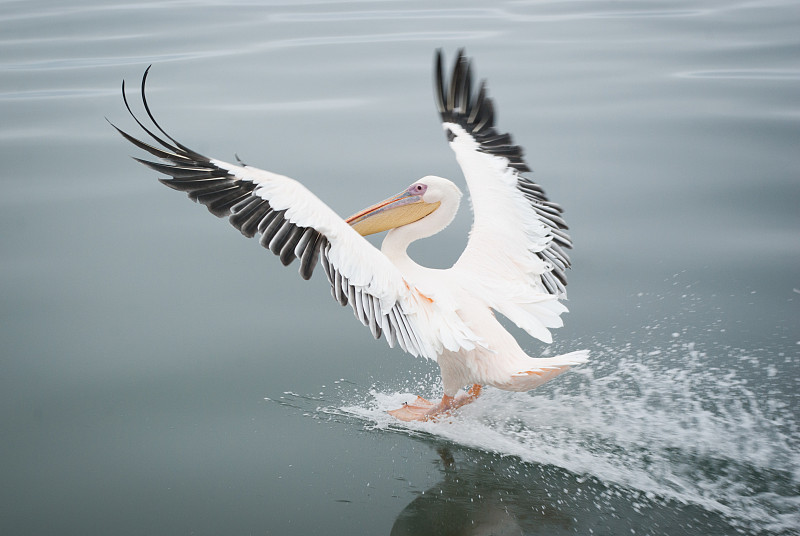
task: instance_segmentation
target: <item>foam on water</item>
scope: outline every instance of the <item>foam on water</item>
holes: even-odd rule
[[[578,475],[591,477],[640,501],[673,501],[694,505],[721,514],[742,531],[790,533],[800,525],[800,436],[797,419],[783,393],[754,385],[752,371],[759,371],[764,378],[775,376],[775,368],[764,358],[729,349],[722,362],[734,364],[722,369],[708,364],[721,361],[697,349],[695,344],[674,342],[664,348],[647,352],[606,347],[592,349],[592,362],[530,393],[512,393],[489,389],[477,402],[438,422],[400,423],[385,413],[412,399],[414,394],[373,387],[367,400],[317,408],[316,412],[352,416],[364,421],[367,428],[439,437],[467,447],[518,458],[526,462],[559,467]],[[438,379],[426,376],[409,391],[430,394],[438,389]]]

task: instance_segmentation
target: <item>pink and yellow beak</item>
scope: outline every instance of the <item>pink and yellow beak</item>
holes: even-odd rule
[[[415,185],[400,193],[349,217],[346,221],[361,235],[365,236],[392,229],[418,221],[439,208],[440,202],[429,203],[423,200],[425,189],[418,189]]]

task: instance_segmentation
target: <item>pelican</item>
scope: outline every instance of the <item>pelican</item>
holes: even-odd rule
[[[552,343],[550,329],[562,326],[567,269],[572,265],[565,249],[572,247],[560,206],[550,201],[541,187],[521,174],[529,171],[520,146],[514,144],[510,135],[496,131],[493,105],[483,80],[474,92],[470,60],[459,50],[449,81],[444,74],[442,51],[435,53],[435,99],[446,137],[463,172],[471,197],[474,221],[465,250],[450,269],[432,269],[419,265],[406,253],[411,242],[435,235],[452,222],[463,194],[452,181],[436,176],[425,176],[390,198],[343,219],[300,183],[288,177],[246,165],[237,158],[235,164],[203,156],[174,139],[156,122],[144,95],[149,66],[141,80],[141,99],[151,126],[147,126],[132,112],[122,83],[124,105],[137,124],[152,140],[149,144],[112,125],[129,142],[160,160],[134,159],[169,178],[158,179],[168,187],[184,192],[218,217],[224,217],[246,237],[259,236],[259,242],[287,265],[298,259],[300,276],[308,280],[319,263],[330,285],[332,297],[343,306],[350,305],[356,318],[378,339],[383,335],[391,348],[397,345],[407,353],[435,360],[439,364],[444,394],[437,404],[420,397],[389,413],[403,421],[434,419],[476,399],[485,385],[509,391],[529,391],[589,358],[586,350],[553,357],[530,358],[494,315],[498,312],[538,340]],[[387,231],[379,251],[364,236]]]

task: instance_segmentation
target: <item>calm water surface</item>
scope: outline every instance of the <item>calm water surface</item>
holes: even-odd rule
[[[3,162],[0,231],[0,533],[11,534],[783,534],[800,532],[800,432],[798,414],[800,327],[800,2],[617,2],[600,0],[571,2],[343,2],[0,2],[0,157]],[[480,76],[488,78],[502,128],[524,146],[535,178],[565,210],[575,244],[566,324],[550,349],[516,331],[530,354],[592,349],[593,362],[527,395],[492,391],[448,422],[400,427],[384,414],[410,393],[438,396],[435,366],[385,347],[332,300],[322,277],[306,283],[255,244],[156,182],[156,175],[127,158],[136,152],[104,120],[132,129],[118,92],[122,78],[134,86],[149,63],[151,105],[162,124],[187,145],[221,159],[234,158],[298,178],[342,215],[351,213],[430,173],[463,180],[440,128],[432,100],[431,63],[436,47],[452,55],[464,45]],[[423,265],[449,266],[465,243],[471,217],[465,205],[454,225],[411,251]]]

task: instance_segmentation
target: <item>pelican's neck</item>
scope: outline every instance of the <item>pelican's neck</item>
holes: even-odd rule
[[[410,244],[421,237],[412,230],[408,229],[415,224],[410,224],[389,230],[382,243],[381,251],[393,264],[402,270],[405,267],[411,267],[417,264],[408,256],[407,249]]]
[[[442,200],[438,209],[421,219],[409,224],[392,229],[388,232],[381,246],[381,250],[399,269],[419,267],[407,254],[407,249],[412,242],[435,235],[448,226],[453,219],[458,208],[460,193],[456,190],[458,195]]]

